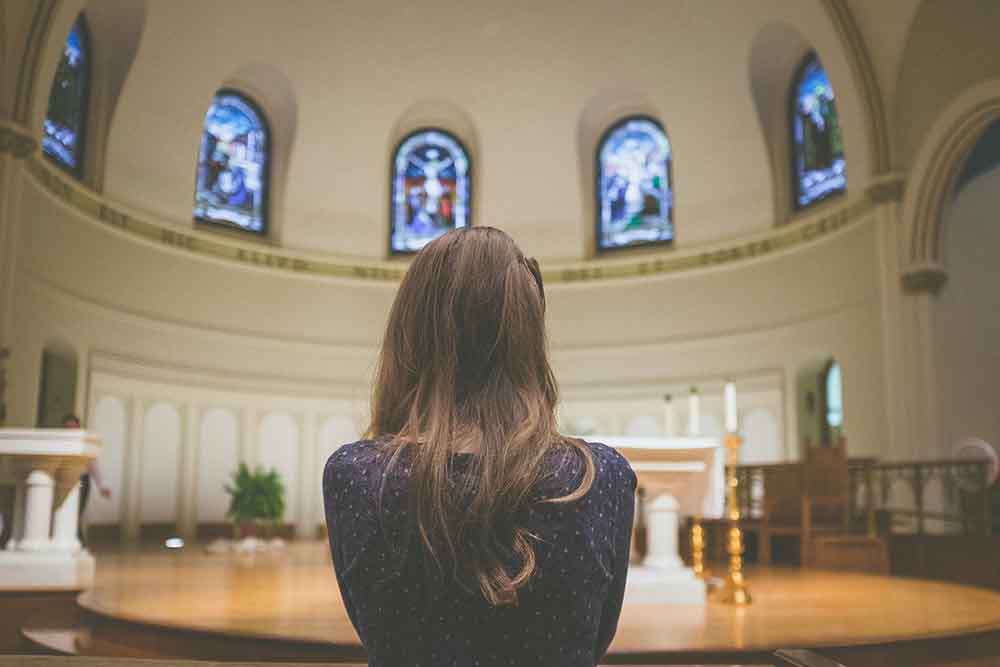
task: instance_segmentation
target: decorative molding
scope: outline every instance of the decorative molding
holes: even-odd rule
[[[890,133],[882,96],[868,50],[861,32],[846,0],[823,0],[823,5],[839,36],[862,98],[868,123],[869,145],[873,174],[881,174],[890,169],[891,161]]]
[[[866,190],[865,194],[866,198],[877,205],[891,202],[896,203],[902,202],[905,194],[905,188],[906,184],[904,175],[896,173],[890,173],[882,177],[875,180]]]
[[[16,159],[24,159],[35,153],[38,148],[38,142],[25,127],[10,123],[0,121],[0,154],[9,153]]]
[[[901,279],[903,290],[908,294],[920,294],[925,293],[936,294],[947,281],[947,273],[943,266],[933,263],[921,265],[916,265],[905,268],[902,272]]]
[[[225,260],[245,265],[311,276],[392,283],[400,281],[408,265],[397,261],[360,260],[329,255],[307,254],[279,248],[263,248],[258,244],[196,229],[182,229],[175,224],[132,213],[71,179],[36,155],[24,162],[25,168],[39,185],[62,202],[96,223],[107,225],[132,236],[204,257]],[[543,276],[547,283],[572,283],[643,278],[710,268],[747,261],[816,242],[865,219],[878,203],[869,196],[859,200],[824,209],[821,213],[759,233],[720,243],[685,249],[673,249],[655,254],[644,254],[629,258],[583,260],[569,264],[543,267]]]
[[[57,0],[37,0],[28,33],[24,45],[23,57],[18,75],[14,106],[14,118],[22,123],[28,124],[30,117],[34,95],[35,85],[43,48],[58,4]]]

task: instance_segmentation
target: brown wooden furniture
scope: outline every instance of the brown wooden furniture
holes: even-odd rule
[[[782,535],[795,536],[798,540],[801,566],[879,573],[886,573],[890,570],[886,540],[871,533],[855,534],[850,532],[850,496],[851,488],[845,439],[841,439],[834,447],[809,446],[806,442],[804,462],[763,466],[764,484],[763,514],[759,519],[747,522],[747,529],[759,533],[759,560],[763,565],[771,562],[772,537]]]

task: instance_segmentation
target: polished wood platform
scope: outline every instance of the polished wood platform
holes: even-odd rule
[[[753,662],[780,648],[821,648],[835,655],[857,656],[883,647],[906,648],[923,655],[928,644],[965,646],[984,642],[988,645],[1000,638],[1000,593],[946,583],[856,574],[773,568],[749,571],[749,580],[755,604],[740,609],[711,600],[705,607],[626,604],[607,662],[670,664],[725,662]],[[177,552],[163,550],[99,554],[96,586],[77,600],[88,616],[105,621],[103,634],[107,638],[133,624],[148,632],[159,629],[181,639],[187,633],[206,639],[255,638],[258,652],[271,640],[285,647],[275,655],[285,656],[299,644],[303,657],[356,660],[364,654],[342,606],[325,543],[319,541],[295,544],[283,552],[245,556],[208,554],[192,548]],[[848,666],[878,662],[845,661]]]

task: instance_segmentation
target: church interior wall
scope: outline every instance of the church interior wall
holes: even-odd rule
[[[913,166],[918,153],[934,123],[953,100],[980,82],[1000,76],[1000,62],[996,57],[996,36],[1000,30],[1000,4],[972,0],[957,0],[953,2],[923,2],[914,18],[899,69],[894,111],[896,168],[903,169]]]
[[[15,121],[37,131],[62,38],[80,8],[87,8],[94,31],[107,32],[113,12],[132,8],[120,37],[102,36],[123,58],[98,55],[92,134],[98,135],[83,184],[117,207],[166,228],[190,233],[192,183],[205,110],[219,87],[238,87],[259,102],[269,118],[274,146],[269,237],[257,241],[304,257],[337,258],[398,270],[406,261],[387,257],[388,162],[397,140],[420,125],[441,125],[461,138],[474,162],[473,224],[501,226],[548,270],[588,266],[594,258],[593,153],[602,130],[625,114],[646,113],[662,121],[673,147],[676,238],[673,249],[642,249],[596,258],[594,266],[713,249],[862,202],[872,207],[844,228],[790,248],[723,264],[626,279],[564,280],[548,284],[550,340],[567,416],[618,433],[647,433],[662,421],[662,395],[672,393],[683,428],[684,397],[692,385],[702,390],[706,429],[717,428],[722,381],[734,379],[754,435],[744,457],[748,463],[795,458],[804,439],[818,440],[816,414],[806,410],[801,379],[832,357],[844,368],[846,429],[850,453],[894,459],[935,456],[958,436],[957,420],[983,422],[988,406],[940,364],[957,353],[988,355],[988,343],[957,350],[955,303],[948,294],[903,294],[900,283],[909,233],[899,194],[873,200],[873,143],[855,67],[823,3],[710,3],[692,11],[651,1],[623,18],[613,6],[589,2],[569,13],[561,1],[535,10],[527,23],[521,10],[477,4],[463,19],[475,23],[453,48],[462,55],[444,81],[410,80],[406,67],[428,68],[443,56],[408,48],[407,33],[427,18],[409,9],[377,22],[378,2],[331,26],[307,3],[292,13],[260,0],[246,17],[225,15],[232,31],[253,36],[263,23],[277,26],[251,62],[208,37],[221,8],[196,2],[138,3],[58,4],[38,60],[29,116]],[[212,470],[216,477],[235,459],[281,463],[297,481],[316,474],[324,416],[344,421],[324,432],[353,437],[363,427],[369,380],[396,282],[319,276],[214,258],[128,233],[63,203],[27,168],[7,154],[0,156],[4,251],[3,344],[10,349],[9,425],[35,424],[41,356],[46,339],[70,340],[79,361],[77,411],[108,423],[108,438],[143,451],[146,430],[131,430],[136,396],[164,427],[148,446],[176,468],[181,489],[210,485],[190,475],[191,445],[203,430],[225,445]],[[940,4],[893,0],[902,17],[892,36],[900,58],[886,56],[887,44],[869,44],[890,116],[897,169],[908,166],[929,128],[961,91],[996,74],[996,63],[982,56],[1000,20],[992,7],[960,0],[946,18]],[[835,87],[850,178],[847,195],[794,216],[789,205],[787,118],[790,76],[809,50],[815,50]],[[171,504],[185,524],[219,516],[220,498],[186,509],[186,495],[141,497],[136,490],[127,509],[97,519],[133,525],[163,517]],[[649,30],[637,30],[626,53],[608,50],[638,17],[687,25],[679,39],[667,43]],[[282,49],[281,28],[319,40],[329,52],[321,61]],[[388,45],[377,77],[354,56],[375,37]],[[0,86],[14,93],[23,63],[3,58]],[[315,518],[315,497],[305,490],[294,511],[304,530]],[[978,217],[992,202],[961,199],[947,214]],[[265,415],[267,402],[315,401],[316,408]],[[199,390],[232,393],[191,406],[171,395]],[[143,465],[123,456],[118,464],[130,483],[141,485]],[[947,256],[971,280],[988,280],[987,269]],[[541,36],[523,50],[508,47],[527,24]],[[24,3],[4,3],[5,20],[28,23]],[[937,418],[921,408],[933,396],[940,400],[940,438],[933,435]],[[297,444],[287,462],[269,444],[283,439]],[[247,405],[260,412],[268,428],[245,424]],[[154,389],[121,389],[136,373]],[[862,25],[882,9],[854,7]],[[176,49],[179,34],[202,45],[199,49]],[[571,51],[566,45],[582,40],[593,48]],[[7,38],[4,53],[26,49]],[[976,331],[994,331],[986,318]],[[259,245],[243,235],[232,242]]]
[[[937,295],[933,326],[933,337],[940,406],[940,428],[938,456],[947,457],[961,440],[972,437],[983,439],[995,447],[1000,443],[1000,418],[995,400],[1000,393],[1000,358],[997,351],[997,342],[1000,338],[1000,300],[996,288],[996,258],[1000,250],[1000,231],[997,226],[996,213],[1000,204],[1000,167],[991,171],[982,174],[963,187],[946,211],[943,222],[948,280]]]

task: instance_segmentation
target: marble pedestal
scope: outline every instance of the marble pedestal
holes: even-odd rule
[[[25,430],[0,429],[0,483],[12,484],[15,488],[13,514],[4,518],[13,522],[12,535],[4,550],[0,551],[0,590],[72,590],[86,588],[93,582],[95,565],[94,559],[81,545],[77,538],[79,499],[79,478],[99,450],[99,438],[82,430],[43,429]]]

